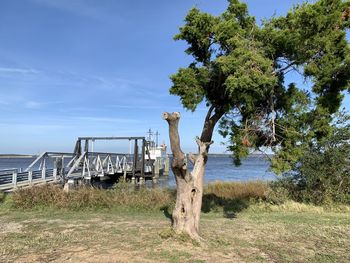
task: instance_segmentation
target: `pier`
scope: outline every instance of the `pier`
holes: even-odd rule
[[[51,152],[45,152],[41,154],[27,167],[19,169],[12,169],[0,170],[0,191],[12,191],[17,188],[22,187],[29,187],[37,184],[48,183],[60,183],[65,184],[67,188],[71,188],[78,184],[89,184],[93,180],[104,180],[109,179],[116,180],[120,179],[136,184],[144,184],[146,180],[151,180],[156,183],[160,174],[168,175],[169,167],[169,160],[158,157],[151,159],[151,152],[155,150],[153,145],[143,137],[79,137],[75,145],[73,153]],[[94,152],[94,142],[100,140],[125,140],[133,143],[133,152],[125,153]]]

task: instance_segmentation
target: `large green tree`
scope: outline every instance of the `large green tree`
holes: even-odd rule
[[[346,32],[349,27],[350,5],[348,1],[336,0],[320,0],[314,3],[306,3],[296,6],[284,17],[274,17],[265,21],[261,27],[256,23],[255,18],[248,13],[247,5],[237,0],[230,0],[226,11],[217,17],[203,12],[193,7],[186,16],[184,24],[174,39],[186,41],[188,45],[186,53],[193,57],[193,61],[188,67],[179,69],[177,73],[171,76],[173,84],[169,93],[179,96],[184,107],[194,112],[200,103],[205,102],[208,108],[208,112],[205,118],[202,133],[196,140],[199,148],[198,154],[188,156],[194,166],[192,172],[187,168],[186,156],[181,149],[178,131],[179,113],[164,113],[164,118],[169,124],[171,147],[174,156],[172,167],[177,182],[177,198],[173,216],[174,229],[179,232],[185,232],[194,238],[199,238],[199,223],[203,190],[203,180],[208,153],[214,128],[219,121],[222,136],[229,138],[229,148],[233,153],[236,163],[253,148],[270,147],[277,152],[272,163],[277,172],[289,169],[302,153],[304,148],[313,141],[326,136],[330,133],[332,114],[338,111],[343,98],[343,92],[349,90],[350,68],[350,53],[349,44],[346,39]],[[308,90],[293,83],[287,83],[284,78],[291,72],[295,72],[312,83],[312,89]]]

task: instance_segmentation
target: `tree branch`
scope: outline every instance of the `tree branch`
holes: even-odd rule
[[[171,146],[171,149],[174,157],[172,165],[175,168],[181,169],[185,169],[186,165],[185,158],[185,154],[182,152],[180,144],[180,139],[178,131],[178,125],[180,117],[180,113],[179,112],[175,112],[171,113],[167,112],[163,113],[163,119],[167,121],[169,125],[169,134]]]
[[[211,116],[212,112],[215,108],[213,105],[211,105],[207,113],[205,120],[209,120]]]
[[[274,72],[274,74],[277,74],[282,72],[288,69],[296,64],[296,62],[293,62],[280,69]]]
[[[188,156],[189,160],[192,164],[193,165],[194,165],[197,159],[197,156],[191,153],[189,153]]]
[[[211,142],[213,131],[216,124],[219,120],[224,114],[224,110],[222,108],[218,108],[214,106],[211,106],[208,111],[207,116],[210,116],[212,117],[206,118],[204,124],[202,132],[200,139],[203,142]],[[215,113],[211,116],[212,113],[212,112],[215,108]]]

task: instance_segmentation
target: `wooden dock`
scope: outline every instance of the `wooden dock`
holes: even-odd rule
[[[125,181],[129,180],[134,183],[142,184],[147,180],[152,180],[156,181],[159,176],[160,172],[159,160],[151,160],[151,158],[145,158],[146,154],[149,154],[148,145],[144,137],[79,137],[73,153],[49,152],[45,152],[39,155],[29,166],[24,169],[14,169],[0,170],[0,191],[11,191],[17,188],[22,187],[30,186],[35,184],[44,183],[60,182],[64,184],[68,182],[80,180],[86,182],[96,179],[111,178],[117,178],[122,177]],[[96,140],[134,140],[134,150],[133,154],[93,152],[93,142]],[[138,141],[140,141],[141,151],[139,154]],[[82,142],[86,142],[83,149]],[[164,174],[168,173],[166,170]]]

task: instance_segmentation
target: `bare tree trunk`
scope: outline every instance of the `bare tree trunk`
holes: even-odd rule
[[[211,115],[214,107],[211,107],[208,112],[207,116],[205,120],[201,138],[195,138],[198,145],[198,155],[189,154],[189,158],[193,165],[193,170],[188,172],[187,165],[187,160],[186,156],[182,151],[180,145],[180,140],[178,132],[178,126],[180,115],[178,112],[170,113],[164,113],[163,118],[169,123],[169,133],[171,145],[171,149],[173,154],[173,161],[171,166],[176,179],[177,191],[176,204],[172,215],[173,217],[173,224],[174,230],[178,233],[187,233],[193,238],[198,240],[200,239],[199,230],[199,225],[202,202],[204,176],[209,147],[212,142],[211,140],[214,126],[224,113],[215,113],[212,117]]]

